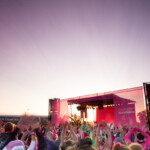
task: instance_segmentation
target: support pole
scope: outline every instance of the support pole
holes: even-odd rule
[[[150,106],[147,94],[147,88],[146,87],[147,83],[143,83],[144,91],[145,98],[146,112],[146,117],[148,121],[149,132],[150,130],[150,117],[149,119],[150,113],[149,112],[150,110]]]

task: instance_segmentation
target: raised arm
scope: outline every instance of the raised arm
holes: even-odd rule
[[[68,127],[71,132],[71,134],[73,138],[73,139],[76,143],[78,140],[78,139],[70,124],[68,122]]]
[[[105,128],[106,133],[108,136],[108,138],[106,144],[107,149],[110,150],[110,149],[112,145],[112,141],[111,134],[106,122],[104,121],[103,120],[103,124]]]
[[[27,150],[34,150],[34,147],[35,149],[37,142],[36,144],[36,140],[35,135],[32,135],[31,138],[31,142]]]
[[[46,137],[51,141],[53,142],[54,141],[53,138],[53,133],[50,131],[48,132]]]
[[[127,134],[126,133],[127,126],[126,126],[121,122],[120,124],[122,128],[120,131],[120,136],[123,140],[125,138],[123,137]]]
[[[95,148],[97,149],[99,145],[98,144],[98,138],[100,135],[100,127],[103,125],[100,123],[97,128],[96,132],[95,143]]]
[[[84,134],[85,126],[83,125],[81,132],[80,130],[81,135],[81,139],[84,139]]]
[[[61,148],[63,145],[63,144],[65,137],[65,131],[67,123],[68,122],[66,122],[63,127],[61,134],[61,135],[60,143],[59,150],[63,149]]]
[[[38,150],[47,150],[47,146],[46,142],[44,138],[41,134],[38,129],[40,126],[39,122],[35,122],[37,123],[34,123],[32,127],[36,134],[38,139]]]
[[[130,138],[132,134],[136,131],[138,130],[135,128],[134,128],[130,130],[124,137],[125,142],[127,143],[131,143],[131,142]]]
[[[93,128],[92,133],[92,140],[94,140],[95,142],[96,136],[96,130],[97,129]]]
[[[21,138],[21,139],[23,142],[29,133],[28,129],[27,131],[23,132],[23,134]]]

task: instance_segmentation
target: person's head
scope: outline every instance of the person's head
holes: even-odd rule
[[[120,137],[116,137],[114,141],[113,140],[114,145],[115,143],[119,143],[124,144],[124,142],[122,138]]]
[[[78,147],[74,150],[96,150],[91,146],[87,145],[83,145]]]
[[[9,123],[6,123],[4,128],[5,132],[12,132],[14,128],[14,126],[11,122],[7,122]]]
[[[94,150],[93,146],[92,148],[92,143],[91,139],[83,139],[79,140],[79,141],[76,145],[76,149],[74,150]]]
[[[85,139],[91,140],[90,136],[86,136]]]
[[[50,141],[54,141],[58,139],[58,135],[54,133],[53,134],[50,130],[46,135],[46,136]]]
[[[11,149],[16,150],[25,150],[25,146],[23,142],[20,140],[15,140],[10,142],[9,142],[4,149],[5,150],[13,150]]]
[[[137,135],[137,139],[136,139],[138,143],[141,143],[139,144],[144,143],[145,137],[142,133],[139,132]]]
[[[86,121],[85,120],[83,124],[86,125]]]
[[[73,129],[75,132],[75,133],[79,133],[79,128],[76,126],[74,126]]]
[[[144,150],[142,146],[138,143],[132,143],[128,146],[130,150]]]
[[[65,150],[95,150],[94,147],[90,146],[85,144],[86,145],[79,146],[75,145],[67,147]]]
[[[80,140],[76,143],[70,143],[72,144],[68,143],[70,144],[66,143],[67,144],[69,145],[67,147],[63,147],[62,150],[95,150],[92,146],[92,141],[88,139],[82,139]]]
[[[76,143],[74,141],[69,139],[70,140],[68,140],[64,142],[63,143],[62,150],[65,150],[69,148],[67,147],[71,147]]]
[[[31,132],[27,135],[26,144],[27,145],[29,146],[32,140],[35,141],[36,139],[37,138],[35,133],[33,132]]]
[[[70,130],[67,130],[66,133],[67,136],[70,136]]]
[[[58,139],[58,135],[54,133],[53,134],[53,139],[54,141]]]
[[[0,133],[4,133],[5,131],[3,127],[0,128]]]
[[[125,145],[120,143],[116,143],[115,145],[114,143],[112,150],[131,150]]]
[[[103,136],[99,136],[98,139],[98,144],[102,146],[105,144],[105,137]]]

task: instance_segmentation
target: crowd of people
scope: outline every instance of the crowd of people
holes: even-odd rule
[[[133,127],[125,125],[121,122],[117,127],[112,123],[107,123],[104,121],[98,124],[96,122],[92,125],[85,122],[81,124],[72,125],[68,122],[60,122],[59,126],[53,125],[49,122],[44,126],[41,124],[39,118],[31,116],[23,116],[20,120],[16,125],[10,122],[5,123],[1,121],[0,124],[0,150],[150,150],[150,136],[149,132],[148,127],[139,128],[139,126]]]

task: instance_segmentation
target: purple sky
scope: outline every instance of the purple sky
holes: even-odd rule
[[[133,87],[142,86],[142,83],[150,81],[150,57],[150,0],[73,0],[32,0],[28,1],[24,0],[1,0],[0,3],[0,114],[21,114],[25,112],[46,115],[48,112],[48,98],[65,98],[88,94],[111,91]]]

